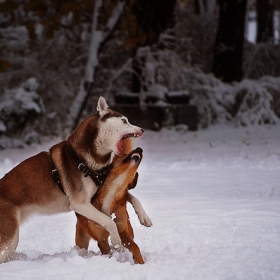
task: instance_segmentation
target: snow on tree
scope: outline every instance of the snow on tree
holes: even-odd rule
[[[38,81],[34,78],[30,78],[19,87],[14,89],[5,90],[5,92],[0,101],[0,148],[4,148],[15,145],[19,146],[34,140],[36,138],[36,134],[33,126],[36,118],[44,113],[44,106],[41,99],[36,92],[38,85]],[[17,140],[12,140],[12,138],[17,138]]]
[[[139,81],[140,103],[145,105],[145,100],[158,99],[163,105],[168,103],[167,94],[187,94],[191,103],[198,107],[201,128],[218,123],[234,123],[238,125],[246,125],[268,123],[276,123],[280,115],[280,92],[278,78],[265,77],[257,81],[248,80],[253,78],[258,79],[265,75],[280,76],[279,46],[271,43],[256,45],[250,55],[246,52],[244,70],[246,82],[227,84],[208,74],[212,63],[217,19],[214,12],[216,0],[206,0],[198,1],[208,7],[201,16],[195,15],[191,10],[175,8],[175,26],[152,38],[159,38],[148,45],[141,35],[149,36],[143,30],[134,38],[126,27],[131,22],[130,28],[134,31],[139,29],[139,25],[131,20],[135,16],[131,11],[131,6],[127,5],[123,20],[113,36],[111,36],[124,8],[125,1],[113,1],[97,0],[90,3],[86,1],[59,4],[55,2],[39,1],[32,3],[40,5],[33,12],[31,5],[27,10],[20,8],[20,13],[24,11],[35,20],[30,27],[26,21],[22,26],[19,21],[3,25],[0,29],[1,37],[0,43],[2,47],[0,59],[0,69],[1,73],[0,81],[3,89],[18,85],[30,77],[36,77],[41,86],[36,92],[42,97],[45,106],[44,133],[54,135],[63,131],[68,122],[68,128],[72,129],[78,121],[88,97],[94,91],[94,97],[87,103],[91,114],[96,101],[95,96],[101,94],[113,102],[117,92],[126,92],[127,96],[135,93],[132,86],[134,76]],[[1,118],[0,122],[0,135],[7,135],[8,123]],[[77,6],[82,5],[83,14],[79,16]],[[137,72],[132,63],[136,62],[141,71]],[[53,27],[52,34],[48,33],[51,21]],[[38,35],[35,39],[30,37],[34,32]],[[1,100],[6,102],[6,92]],[[128,42],[136,47],[133,51]],[[10,67],[2,70],[1,65]],[[47,34],[52,36],[46,41]],[[252,107],[245,109],[248,104]],[[94,10],[94,16],[90,15]],[[10,65],[4,63],[8,61]]]
[[[270,91],[273,90],[280,91],[280,78],[264,77],[257,81],[245,79],[236,85],[233,89],[233,93],[236,97],[236,103],[237,109],[235,114],[234,123],[238,125],[249,126],[247,125],[268,124],[274,124],[279,123],[279,119],[274,112],[271,107],[271,102],[274,101]]]
[[[206,127],[214,123],[224,123],[232,119],[229,108],[233,107],[234,101],[234,96],[230,94],[231,86],[227,84],[223,83],[212,75],[206,74],[197,68],[192,68],[179,57],[174,51],[166,49],[162,50],[152,47],[139,48],[139,49],[135,59],[138,59],[142,74],[139,78],[141,82],[141,100],[145,100],[146,96],[155,96],[157,90],[157,100],[164,100],[164,95],[168,92],[180,92],[184,96],[186,91],[189,93],[192,104],[197,105],[200,116],[200,123],[202,127]]]
[[[160,49],[155,46],[139,48],[135,57],[141,70],[141,76],[137,76],[141,84],[140,101],[142,105],[145,100],[159,100],[167,105],[166,94],[173,92],[184,94],[188,92],[190,99],[190,103],[197,106],[199,113],[200,123],[200,127],[206,127],[213,124],[231,124],[239,125],[274,124],[278,122],[280,115],[275,114],[276,107],[272,105],[274,100],[280,96],[280,89],[279,78],[265,77],[259,80],[251,80],[247,79],[243,81],[230,84],[221,81],[212,75],[203,73],[198,67],[192,67],[186,62],[175,52],[169,49]],[[124,74],[133,72],[132,60],[130,59],[112,76],[112,80],[108,82],[110,88],[106,91],[109,98],[108,93],[117,94],[111,89],[118,88],[128,96],[130,94],[126,86]]]
[[[251,51],[247,53],[245,58],[244,65],[244,77],[251,79],[258,79],[264,76],[272,76],[276,77],[280,75],[280,58],[279,54],[280,50],[280,45],[269,42],[270,43],[259,43],[251,47]]]

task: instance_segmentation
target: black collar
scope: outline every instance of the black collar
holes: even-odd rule
[[[103,185],[103,184],[107,177],[113,167],[113,165],[111,164],[104,167],[102,169],[93,171],[88,168],[85,164],[81,162],[71,145],[68,146],[72,148],[71,149],[73,154],[73,157],[77,164],[77,169],[83,172],[84,173],[84,177],[90,176],[93,181],[96,185],[98,189],[99,190]],[[60,180],[60,176],[58,171],[53,161],[51,154],[50,155],[51,166],[52,172],[51,170],[53,180],[58,186],[62,192],[66,195],[66,194]]]
[[[86,167],[85,164],[81,163],[78,164],[78,169],[84,173],[84,177],[90,176],[92,180],[93,180],[99,190],[103,185],[103,184],[107,177],[113,167],[113,165],[111,164],[102,168],[102,169],[95,171],[93,171]]]
[[[52,169],[51,172],[52,178],[54,182],[58,185],[59,189],[61,190],[64,195],[66,195],[66,194],[60,180],[60,176],[58,171],[55,165],[51,156],[50,154],[51,168]]]

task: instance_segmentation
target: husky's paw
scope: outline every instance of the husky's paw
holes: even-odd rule
[[[111,250],[113,252],[123,252],[127,249],[122,245],[117,244],[113,246],[112,245]]]
[[[125,250],[121,252],[117,251],[113,251],[111,257],[115,258],[118,262],[123,263],[128,262],[132,265],[134,264],[134,260],[133,259],[132,254],[126,247]]]

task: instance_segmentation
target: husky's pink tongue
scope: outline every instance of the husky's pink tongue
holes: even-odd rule
[[[117,146],[118,148],[119,155],[122,155],[123,153],[123,146],[122,139],[120,139]]]

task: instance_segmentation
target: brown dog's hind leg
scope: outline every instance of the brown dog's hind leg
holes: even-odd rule
[[[0,229],[0,263],[6,262],[10,260],[17,247],[19,239],[19,225],[17,217],[17,213],[8,207],[3,207],[1,204],[0,213],[0,218],[1,222]]]
[[[89,243],[91,238],[92,238],[98,242],[98,246],[102,254],[109,254],[110,252],[110,247],[108,242],[108,238],[109,234],[105,229],[98,224],[93,221],[88,222],[90,221],[88,219],[83,216],[76,213],[78,220],[77,218],[76,231],[76,244],[79,248],[83,248],[87,250],[88,250]]]
[[[77,220],[76,227],[76,231],[75,242],[76,244],[79,248],[88,250],[88,249],[90,238],[86,233],[83,228],[79,220]]]

